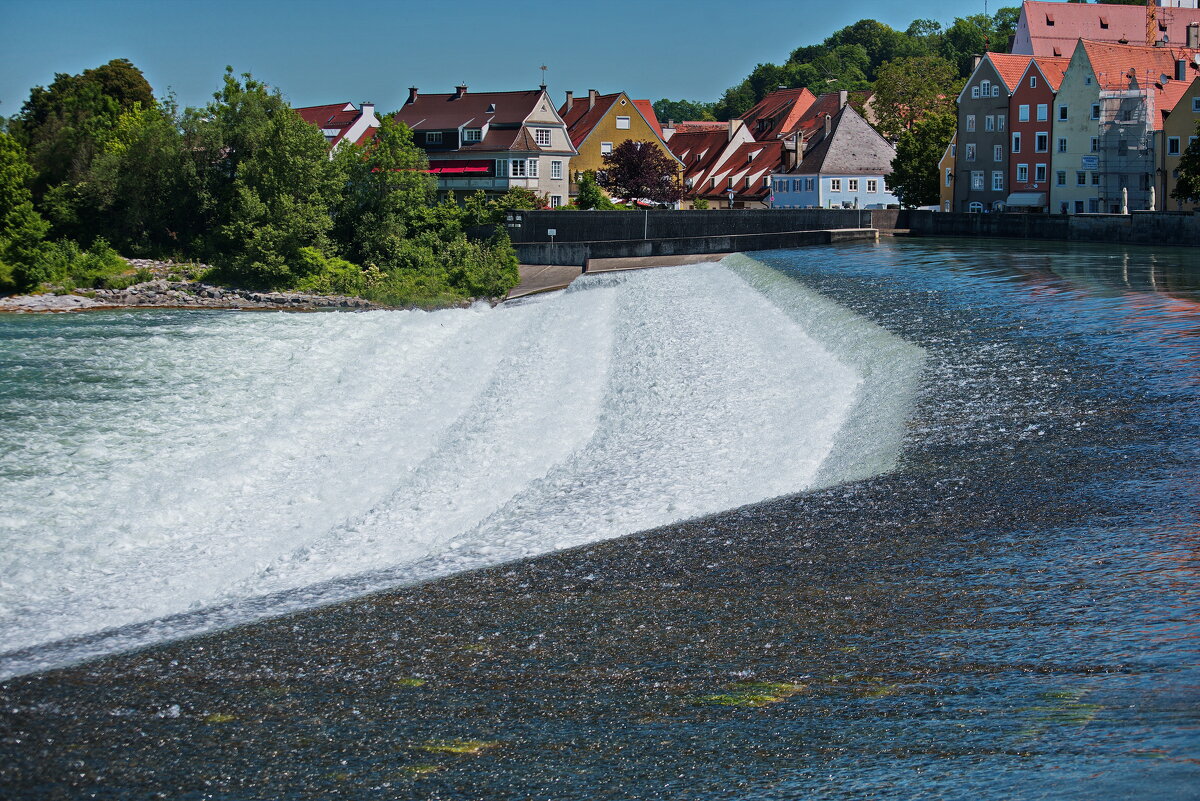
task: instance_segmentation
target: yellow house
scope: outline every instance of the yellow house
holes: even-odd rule
[[[940,210],[944,212],[953,211],[955,168],[955,162],[957,143],[957,131],[949,143],[939,164],[938,171],[938,180],[940,203]]]
[[[1199,133],[1197,127],[1200,122],[1200,77],[1194,79],[1166,117],[1163,123],[1162,139],[1163,167],[1166,189],[1165,196],[1156,204],[1159,209],[1173,211],[1177,210],[1194,211],[1199,207],[1197,203],[1182,203],[1171,196],[1177,185],[1179,168],[1182,155],[1191,142],[1195,142]]]
[[[603,157],[628,140],[650,142],[677,163],[681,172],[684,165],[672,154],[663,137],[663,132],[649,100],[632,100],[624,92],[602,95],[590,89],[586,97],[575,98],[572,92],[566,92],[566,101],[558,112],[566,124],[568,134],[579,154],[570,159],[571,195],[576,195],[578,175],[586,171],[596,171],[604,168]]]

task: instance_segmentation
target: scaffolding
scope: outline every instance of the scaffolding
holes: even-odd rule
[[[1117,214],[1122,210],[1123,190],[1128,192],[1128,210],[1148,209],[1155,173],[1155,140],[1153,124],[1155,111],[1155,97],[1153,82],[1159,76],[1147,76],[1139,82],[1137,77],[1131,75],[1127,89],[1101,91],[1100,96],[1100,112],[1098,152],[1099,208],[1090,210]]]

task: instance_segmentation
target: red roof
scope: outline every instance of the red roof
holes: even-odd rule
[[[746,122],[749,130],[756,140],[765,141],[780,139],[784,135],[793,131],[796,125],[817,99],[806,87],[797,89],[780,89],[770,93],[752,108],[737,118]]]
[[[728,130],[728,122],[712,121],[685,121],[677,123],[674,129],[676,134],[685,133],[708,133]]]
[[[1023,5],[1014,50],[1028,55],[1070,57],[1079,38],[1117,43],[1122,40],[1137,45],[1146,45],[1146,9],[1144,5],[1119,5],[1049,2],[1035,2],[1028,0]],[[1156,8],[1159,38],[1166,37],[1171,44],[1185,44],[1187,24],[1200,21],[1200,9],[1182,8]]]
[[[302,107],[294,109],[299,116],[307,122],[322,130],[331,146],[339,144],[356,121],[362,117],[362,111],[355,107],[352,102],[340,103],[309,107]],[[376,128],[369,125],[358,137],[356,144],[361,144],[374,136]]]
[[[1057,92],[1071,60],[1069,57],[1060,58],[1050,57],[1037,57],[1033,61],[1052,90]]]
[[[1033,59],[1028,55],[1017,55],[1004,53],[988,52],[985,57],[992,63],[1000,77],[1004,82],[1009,93],[1013,92],[1019,84],[1025,72]]]
[[[669,149],[684,165],[683,177],[685,181],[691,179],[694,183],[703,177],[716,162],[729,144],[728,123],[723,123],[720,131],[677,132],[668,142]]]
[[[1200,51],[1176,48],[1124,45],[1084,40],[1082,43],[1101,90],[1119,90],[1129,88],[1134,80],[1139,88],[1150,88],[1154,90],[1155,130],[1161,129],[1165,113],[1170,112],[1197,75],[1195,57]],[[1174,80],[1176,66],[1179,59],[1189,63],[1186,80]]]
[[[741,144],[735,147],[705,179],[701,184],[693,186],[694,196],[712,199],[726,198],[731,178],[735,194],[735,199],[760,200],[770,194],[769,182],[764,180],[782,167],[783,141],[776,140],[769,142],[756,141]],[[717,181],[713,187],[713,178]]]
[[[619,92],[606,95],[596,95],[595,104],[591,104],[590,96],[573,97],[570,105],[564,103],[559,112],[567,126],[572,143],[577,149],[623,94]],[[661,140],[664,134],[649,100],[630,100],[642,115]]]
[[[396,116],[396,120],[407,123],[413,130],[450,130],[465,126],[481,127],[485,121],[493,125],[520,124],[532,113],[539,99],[545,95],[541,89],[536,90],[501,92],[466,92],[460,96],[455,94],[418,94],[414,100],[405,103]]]
[[[653,105],[650,101],[645,99],[639,100],[631,100],[641,112],[646,121],[661,139],[663,135],[663,130],[654,110]]]

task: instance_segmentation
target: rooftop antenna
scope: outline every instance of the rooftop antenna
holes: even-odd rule
[[[546,73],[548,69],[548,66],[543,64],[539,68],[542,73],[541,84],[541,88],[545,89],[547,85],[546,82]]]
[[[991,27],[989,23],[988,29],[985,33],[985,43],[984,52],[990,52],[990,39]],[[989,18],[988,0],[985,0],[984,5],[984,16]]]

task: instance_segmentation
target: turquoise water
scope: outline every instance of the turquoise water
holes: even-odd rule
[[[767,307],[727,300],[740,319],[757,309],[771,334],[787,342],[789,320],[862,382],[806,491],[617,538],[46,673],[0,683],[0,783],[14,799],[62,796],[138,797],[504,799],[1024,799],[1195,798],[1200,779],[1200,278],[1195,251],[911,240],[758,254],[775,272],[741,274]],[[672,326],[641,318],[623,341],[680,359],[699,350],[705,328],[724,331],[724,297],[689,304],[685,275],[701,286],[719,273],[648,273],[686,315]],[[653,415],[688,388],[632,368],[646,382],[615,404],[646,454],[707,443],[710,426],[675,426]],[[792,367],[787,358],[765,363],[736,349],[697,363],[768,386]],[[738,485],[702,462],[663,460],[673,487]],[[866,386],[906,393],[890,368],[918,354],[920,382],[899,415]],[[903,432],[900,447],[857,462],[893,424]],[[837,329],[829,301],[875,328]],[[704,419],[728,419],[726,397],[718,392]],[[759,448],[757,462],[775,471],[782,451]],[[634,300],[662,317],[652,290]],[[478,742],[477,753],[454,753],[445,744]],[[739,431],[739,442],[766,426],[761,417]],[[821,480],[832,463],[853,481]],[[819,351],[787,347],[800,364]],[[617,484],[612,511],[627,504]]]

